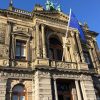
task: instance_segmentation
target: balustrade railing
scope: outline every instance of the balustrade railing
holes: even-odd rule
[[[77,63],[73,62],[68,62],[58,61],[50,60],[50,66],[52,67],[65,69],[77,69]]]
[[[14,12],[16,12],[27,15],[31,16],[32,14],[30,12],[18,9],[16,9],[15,7]]]

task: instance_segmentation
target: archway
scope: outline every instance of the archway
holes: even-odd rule
[[[14,86],[12,90],[12,100],[27,100],[26,95],[27,92],[26,91],[25,86],[21,84],[18,84]]]

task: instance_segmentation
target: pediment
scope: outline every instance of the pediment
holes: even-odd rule
[[[63,12],[53,11],[37,11],[35,12],[44,16],[58,19],[63,21],[67,21],[68,19],[68,15],[64,14]]]
[[[32,36],[31,35],[29,32],[29,29],[26,27],[18,25],[17,25],[13,27],[13,33],[14,35],[18,35],[28,37]]]
[[[31,35],[29,33],[18,31],[14,32],[13,34],[17,36],[30,37]]]

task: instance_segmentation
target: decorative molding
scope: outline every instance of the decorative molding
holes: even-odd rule
[[[25,79],[32,79],[33,77],[33,75],[28,73],[20,73],[14,72],[16,73],[11,73],[3,72],[3,70],[0,74],[0,77],[12,78],[16,78],[20,79],[18,78]]]

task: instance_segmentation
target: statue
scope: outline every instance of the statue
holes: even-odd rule
[[[61,12],[61,8],[60,4],[59,4],[56,9],[57,11]]]
[[[47,0],[46,5],[46,10],[52,10],[50,11],[55,10],[54,5],[54,3],[49,0]]]
[[[54,10],[55,8],[54,7],[54,3],[52,2],[51,1],[50,10]]]
[[[51,4],[50,0],[47,0],[46,5],[46,10],[50,10],[50,6]]]

